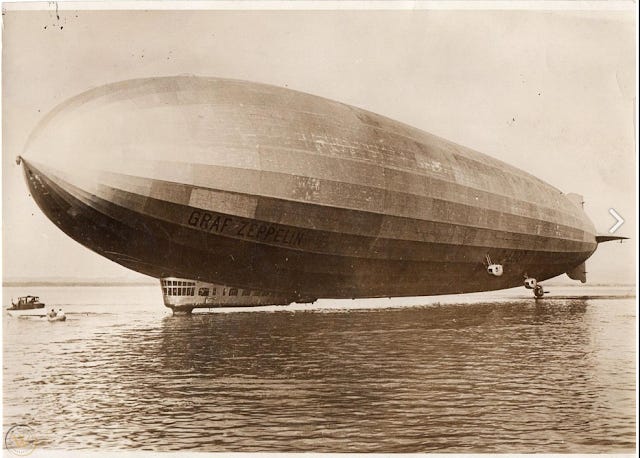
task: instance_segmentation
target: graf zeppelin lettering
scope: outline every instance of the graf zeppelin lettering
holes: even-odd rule
[[[303,240],[305,234],[300,230],[270,223],[260,223],[235,217],[215,214],[199,210],[193,210],[190,215],[187,222],[189,225],[207,232],[229,235],[265,242],[279,243],[294,246],[300,246]]]

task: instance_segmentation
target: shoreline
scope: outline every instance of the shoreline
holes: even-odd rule
[[[62,287],[79,286],[102,287],[121,287],[125,286],[129,287],[148,286],[158,286],[159,282],[137,282],[115,281],[111,282],[99,281],[26,281],[24,282],[20,281],[16,282],[13,281],[3,282],[2,287]]]

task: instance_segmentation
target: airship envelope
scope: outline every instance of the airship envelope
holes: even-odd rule
[[[579,202],[535,177],[491,157],[401,123],[355,107],[292,90],[244,81],[187,76],[129,80],[92,89],[63,103],[44,118],[31,135],[22,154],[25,175],[33,197],[50,220],[71,237],[92,250],[128,268],[161,279],[183,279],[267,294],[282,300],[428,295],[493,290],[522,285],[525,278],[546,279],[578,269],[597,247],[595,231]],[[190,282],[188,294],[197,296],[196,287]]]

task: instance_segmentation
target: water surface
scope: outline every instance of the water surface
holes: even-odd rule
[[[314,306],[270,307],[248,311],[229,310],[174,318],[161,304],[159,287],[61,287],[4,289],[4,305],[14,296],[38,293],[45,302],[63,308],[69,317],[66,323],[50,323],[41,319],[15,319],[3,314],[4,431],[16,423],[30,425],[43,449],[113,449],[230,451],[405,452],[632,452],[635,448],[635,300],[631,287],[552,288],[552,296],[535,302],[524,289],[484,294],[396,300],[322,301]]]

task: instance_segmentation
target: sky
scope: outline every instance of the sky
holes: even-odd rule
[[[97,255],[66,236],[47,219],[28,196],[22,173],[14,161],[39,119],[60,102],[87,89],[116,81],[140,77],[187,74],[243,79],[292,88],[367,109],[478,150],[531,173],[567,193],[572,192],[584,195],[585,210],[599,231],[605,233],[615,222],[607,210],[614,208],[626,221],[616,234],[631,236],[632,241],[602,244],[586,265],[590,283],[635,283],[637,222],[635,130],[637,102],[635,33],[637,25],[633,11],[486,11],[482,10],[318,11],[57,11],[51,2],[41,11],[4,11],[2,70],[2,230],[4,279],[53,277],[131,279],[145,278]]]

